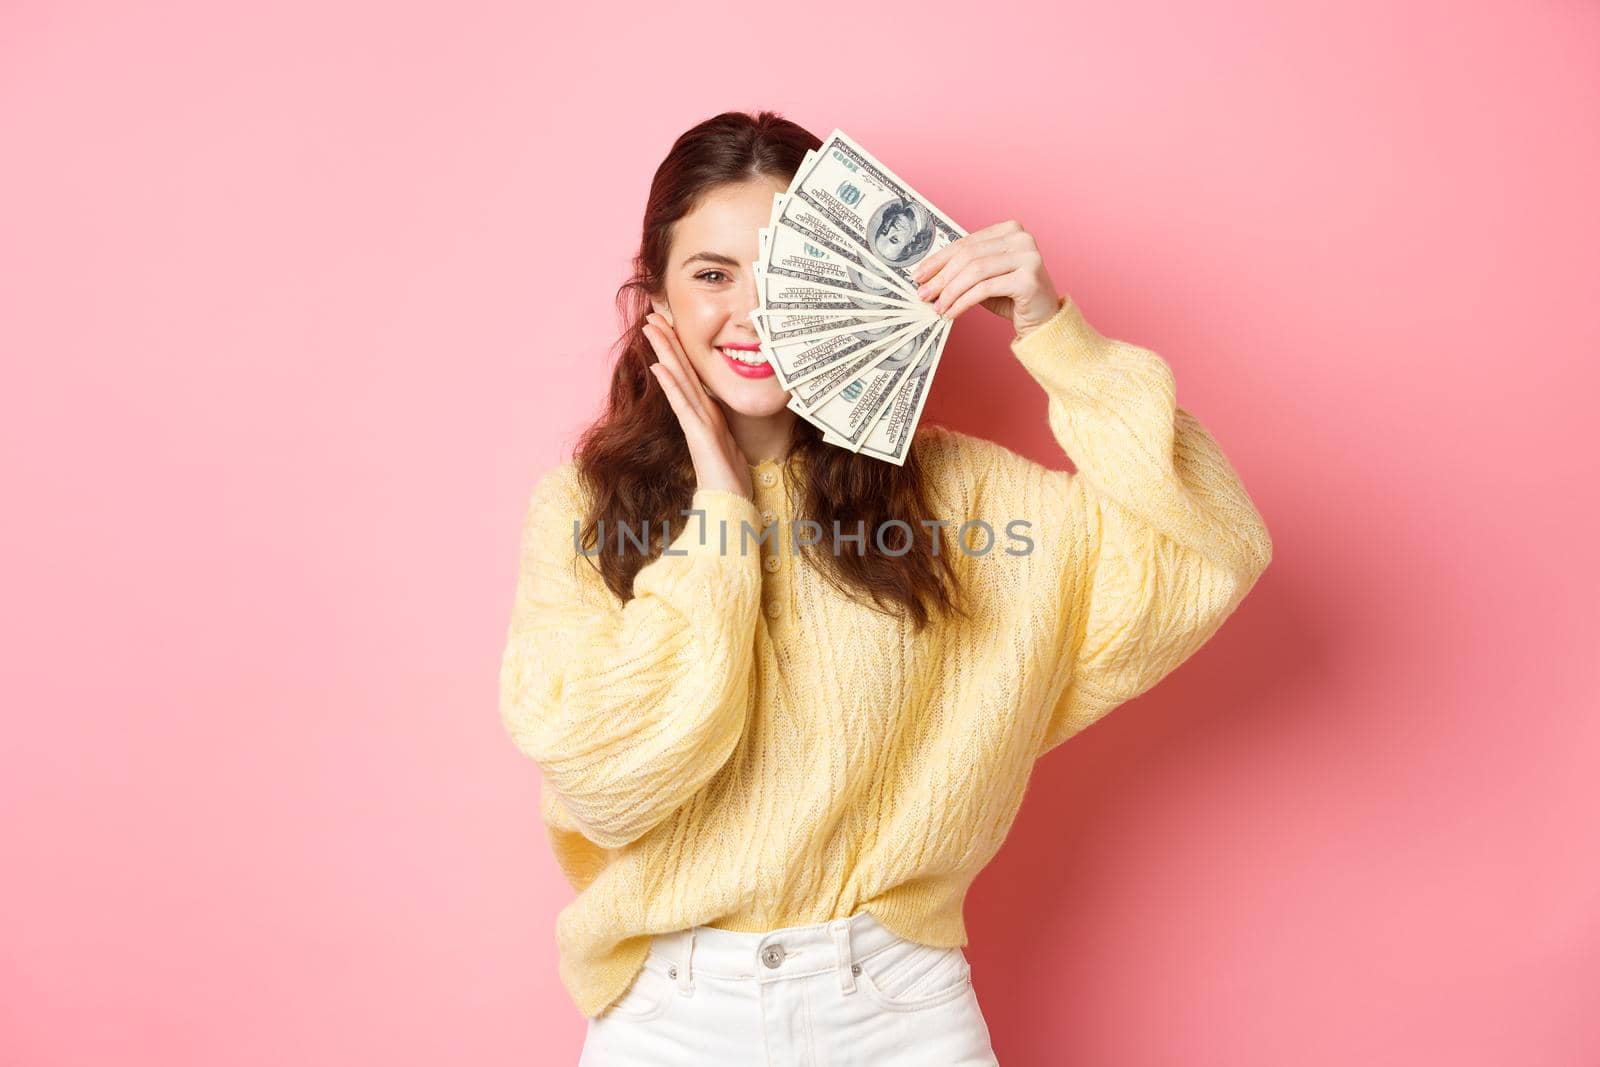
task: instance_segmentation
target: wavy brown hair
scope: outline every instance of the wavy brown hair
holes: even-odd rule
[[[752,114],[729,111],[703,121],[680,135],[654,174],[644,213],[641,241],[630,278],[618,289],[616,303],[625,331],[611,351],[617,352],[606,409],[578,440],[573,459],[590,504],[580,535],[586,556],[621,600],[631,599],[634,576],[670,542],[655,537],[641,553],[636,539],[609,537],[597,548],[597,530],[683,530],[696,485],[692,460],[678,418],[648,369],[657,357],[642,329],[652,296],[662,297],[674,225],[716,187],[766,177],[789,183],[807,153],[823,143],[813,133],[769,110]],[[935,613],[965,615],[958,578],[950,563],[955,539],[947,537],[935,555],[932,541],[943,529],[922,524],[933,519],[915,447],[900,466],[827,444],[816,425],[797,417],[789,455],[803,461],[788,466],[797,473],[803,516],[821,524],[821,540],[802,548],[803,556],[835,587],[883,612],[900,614],[920,630]],[[903,519],[913,532],[911,548],[898,556],[880,553],[875,532],[889,519]],[[832,551],[835,520],[841,533],[868,532],[860,551]],[[905,547],[905,528],[889,527],[882,538],[893,551]]]

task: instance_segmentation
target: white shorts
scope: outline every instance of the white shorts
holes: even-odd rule
[[[897,1067],[999,1067],[971,980],[971,968],[961,948],[930,947],[893,934],[866,911],[847,918],[762,932],[736,932],[701,926],[657,936],[638,976],[623,996],[589,1024],[578,1067]]]

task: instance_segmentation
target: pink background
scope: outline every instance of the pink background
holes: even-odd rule
[[[1181,398],[1221,439],[1272,527],[1276,563],[1219,637],[1157,689],[1041,761],[1012,838],[971,894],[969,959],[1004,1065],[1585,1064],[1600,1062],[1600,731],[1595,569],[1600,13],[1593,3],[1208,2],[827,8],[815,31],[780,5],[570,5],[552,21],[523,5],[13,3],[0,12],[0,312],[4,602],[0,1060],[12,1065],[573,1063],[584,1025],[556,978],[552,922],[569,897],[536,821],[537,772],[501,732],[495,682],[526,494],[587,421],[603,391],[613,307],[652,171],[677,133],[721,109],[773,107],[822,135],[841,125],[969,229],[1015,217],[1037,236],[1053,278],[1104,332],[1154,347],[1174,365]],[[1060,466],[1037,389],[1006,351],[1007,324],[978,308],[960,319],[927,415]]]

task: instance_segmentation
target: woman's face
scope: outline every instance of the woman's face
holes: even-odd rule
[[[699,379],[710,394],[738,413],[759,418],[785,410],[789,398],[766,361],[748,314],[759,305],[755,278],[751,268],[759,253],[758,229],[767,224],[775,193],[784,192],[788,184],[772,179],[759,179],[715,188],[704,196],[700,204],[675,225],[666,272],[665,292],[651,299],[655,310],[668,317]],[[740,354],[757,365],[737,362],[721,350],[729,346],[744,346]]]

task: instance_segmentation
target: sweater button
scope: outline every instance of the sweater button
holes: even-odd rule
[[[781,612],[781,606],[776,599],[766,601],[765,609],[766,615],[771,619],[776,619]]]
[[[776,514],[770,510],[763,510],[760,515],[763,525],[770,525],[776,522],[777,518]]]
[[[776,555],[768,555],[764,561],[765,569],[769,572],[775,572],[781,567],[781,559]]]
[[[777,476],[775,472],[769,469],[761,472],[759,476],[762,483],[768,486],[775,484]]]
[[[770,968],[777,968],[783,961],[785,957],[785,951],[781,944],[772,944],[763,949],[761,955],[764,964]]]

